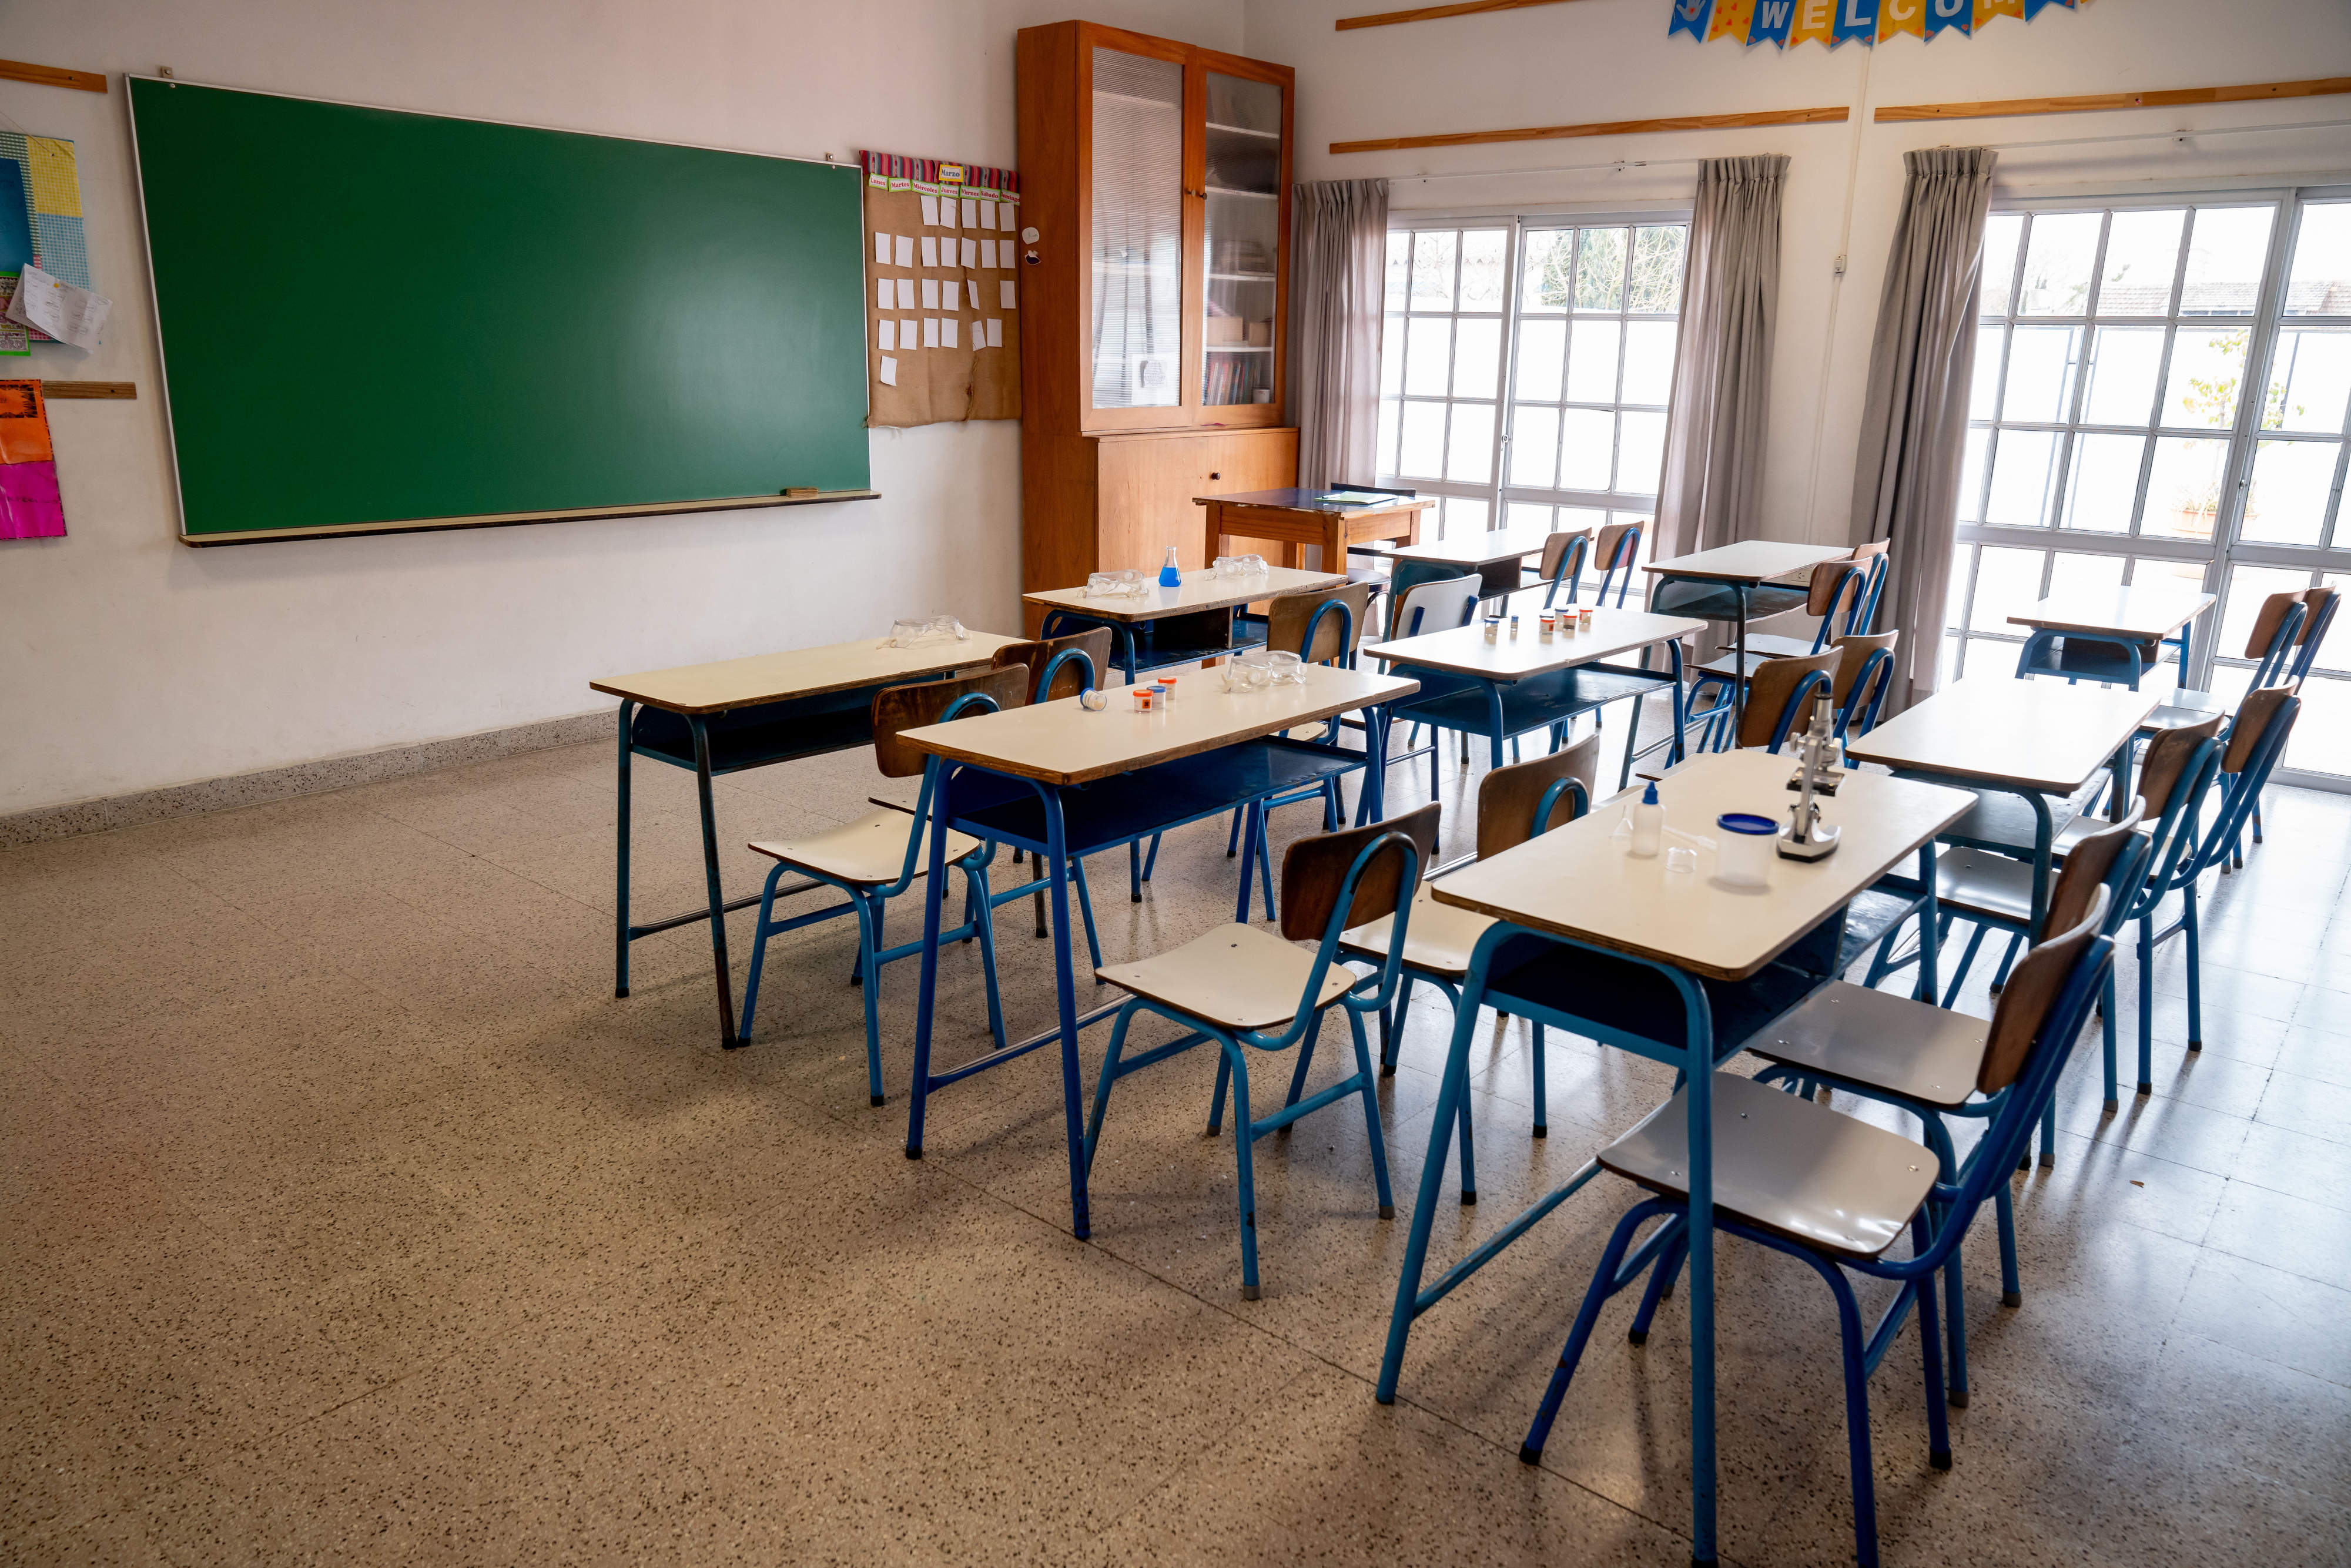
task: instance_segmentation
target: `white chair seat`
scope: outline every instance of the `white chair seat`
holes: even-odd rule
[[[752,851],[847,883],[862,884],[883,884],[895,882],[904,871],[909,839],[920,824],[911,813],[883,809],[814,836],[791,841],[750,842]],[[981,847],[981,841],[951,830],[946,836],[946,856],[951,864]],[[926,845],[917,863],[918,872],[927,865]]]
[[[1989,1020],[1958,1013],[1897,995],[1838,981],[1829,984],[1750,1040],[1746,1049],[1774,1062],[1886,1092],[1945,1110],[1963,1104],[1972,1092],[1989,1038]]]
[[[1937,895],[1942,913],[1966,917],[1983,915],[2020,923],[2030,919],[2032,871],[2031,862],[1973,848],[1957,847],[1946,850],[1938,858]],[[2056,871],[2053,868],[2049,884],[2053,889]]]
[[[1316,954],[1260,928],[1235,924],[1220,926],[1176,948],[1139,961],[1097,968],[1097,977],[1128,991],[1227,1028],[1243,1030],[1260,1030],[1286,1023],[1297,1014]],[[1354,984],[1358,977],[1334,962],[1328,971],[1315,1006],[1328,1005]]]
[[[2139,727],[2144,730],[2159,730],[2185,727],[2202,723],[2226,709],[2226,703],[2213,692],[2189,689],[2174,691],[2169,701],[2158,706]]]
[[[1423,883],[1412,904],[1403,964],[1423,972],[1456,980],[1466,977],[1477,942],[1495,922],[1491,917],[1433,900],[1428,884]],[[1343,932],[1339,942],[1343,952],[1378,961],[1384,960],[1389,951],[1392,915]]]
[[[1936,1179],[1937,1159],[1923,1145],[1811,1101],[1737,1076],[1717,1073],[1711,1082],[1713,1191],[1716,1208],[1756,1227],[1822,1250],[1853,1258],[1876,1258],[1902,1235]],[[1687,1197],[1687,1111],[1685,1088],[1596,1157],[1604,1167],[1667,1196]]]

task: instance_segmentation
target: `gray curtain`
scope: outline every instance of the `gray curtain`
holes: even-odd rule
[[[1387,218],[1387,183],[1384,180],[1351,180],[1294,186],[1290,245],[1290,318],[1288,407],[1300,430],[1298,484],[1315,488],[1374,482]]]
[[[1980,289],[1980,252],[1996,153],[1988,148],[1928,150],[1906,153],[1907,185],[1885,280],[1873,345],[1854,492],[1852,536],[1856,541],[1890,540],[1891,626],[1902,633],[1886,712],[1893,714],[1936,689],[1964,446]]]
[[[1779,279],[1782,197],[1789,159],[1782,154],[1707,160],[1700,166],[1687,260],[1678,340],[1651,559],[1664,559],[1757,535],[1763,475],[1770,375]]]

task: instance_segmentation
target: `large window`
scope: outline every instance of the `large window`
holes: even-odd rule
[[[1379,457],[1380,478],[1440,498],[1437,526],[1446,532],[1513,525],[1555,530],[1652,518],[1658,485],[1687,229],[1686,219],[1649,216],[1614,220],[1552,217],[1397,227],[1389,237]]]
[[[2073,587],[2174,582],[2221,595],[2219,636],[2207,636],[2184,683],[2234,693],[2246,680],[2245,635],[2263,595],[2351,575],[2351,528],[2338,527],[2351,396],[2351,192],[2309,191],[2139,204],[2030,204],[1993,214],[1986,228],[1982,304],[1947,627],[1946,674],[2011,667],[2023,633],[2005,618],[2047,594]],[[2300,772],[2351,775],[2351,655],[2323,653],[2286,763]]]

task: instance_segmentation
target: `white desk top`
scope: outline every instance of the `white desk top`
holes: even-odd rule
[[[901,739],[925,752],[1054,784],[1077,784],[1258,737],[1412,695],[1419,686],[1414,680],[1309,664],[1303,685],[1272,686],[1244,694],[1226,694],[1219,676],[1206,673],[1181,677],[1176,699],[1164,709],[1135,712],[1130,687],[1110,689],[1110,707],[1095,713],[1083,710],[1076,697],[959,719],[904,732]]]
[[[1550,534],[1529,527],[1480,531],[1468,530],[1444,539],[1392,548],[1384,552],[1391,560],[1402,562],[1413,561],[1453,565],[1474,569],[1541,553]]]
[[[1962,679],[1846,745],[1852,759],[1945,776],[2028,787],[2044,793],[2071,794],[2104,767],[2158,704],[2156,694],[1982,674]]]
[[[1667,560],[1646,562],[1643,570],[1677,578],[1751,584],[1809,570],[1819,563],[1849,556],[1850,547],[1810,545],[1765,540],[1744,540]]]
[[[1468,625],[1367,646],[1363,652],[1384,662],[1510,683],[1565,667],[1594,662],[1706,630],[1706,622],[1689,618],[1606,608],[1593,609],[1592,629],[1570,634],[1562,631],[1546,642],[1540,633],[1541,588],[1510,595],[1501,633],[1489,644],[1478,620]],[[1510,612],[1521,617],[1518,637],[1510,637],[1506,618]]]
[[[2168,636],[2217,601],[2215,594],[2169,586],[2133,586],[2061,592],[2038,601],[2028,611],[2008,616],[2008,622],[2037,629],[2107,633],[2149,639]]]
[[[631,699],[645,706],[686,714],[704,714],[987,665],[997,649],[1022,639],[972,631],[965,641],[928,643],[907,649],[892,649],[883,637],[775,653],[610,677],[589,683],[593,690]]]
[[[1088,598],[1082,587],[1024,593],[1024,601],[1114,622],[1144,622],[1174,614],[1228,608],[1297,592],[1344,586],[1344,575],[1272,567],[1264,576],[1217,579],[1212,569],[1183,573],[1182,588],[1165,589],[1154,582],[1144,596],[1134,598]]]
[[[1665,856],[1634,859],[1613,833],[1635,789],[1602,805],[1583,818],[1451,873],[1429,885],[1437,901],[1622,952],[1659,960],[1707,977],[1737,980],[1755,973],[1829,914],[1848,902],[1977,803],[1969,790],[1851,772],[1834,797],[1823,801],[1823,821],[1842,830],[1841,848],[1817,862],[1773,859],[1766,888],[1729,889],[1714,883],[1715,852],[1700,849],[1695,872],[1668,873]],[[1785,821],[1796,797],[1784,787],[1795,769],[1792,757],[1747,751],[1703,755],[1664,777],[1658,787],[1667,826],[1719,841],[1718,814],[1747,810]],[[1685,843],[1668,834],[1667,847]]]

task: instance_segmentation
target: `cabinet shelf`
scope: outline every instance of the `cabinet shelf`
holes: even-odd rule
[[[1207,275],[1212,281],[1269,282],[1278,281],[1278,275],[1273,273],[1233,272],[1212,272]]]
[[[1205,186],[1207,195],[1256,200],[1277,201],[1280,198],[1279,192],[1259,192],[1214,186]]]
[[[1206,129],[1211,131],[1238,135],[1271,141],[1278,144],[1281,139],[1280,132],[1262,131],[1251,128],[1210,121],[1205,121]]]
[[[1273,352],[1271,346],[1207,345],[1205,351],[1211,354],[1241,353],[1259,353],[1270,354]]]

